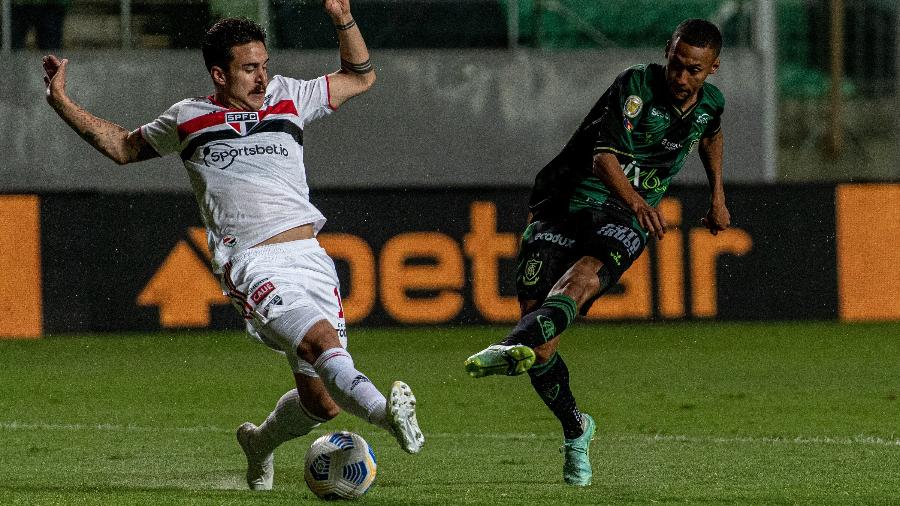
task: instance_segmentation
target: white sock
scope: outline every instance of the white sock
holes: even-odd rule
[[[308,434],[313,428],[326,421],[311,415],[302,405],[296,388],[285,393],[278,401],[275,408],[257,430],[255,444],[256,450],[263,454],[271,453],[277,447],[288,440]]]
[[[368,378],[354,367],[353,359],[344,348],[332,348],[323,352],[313,365],[316,372],[322,379],[327,390],[333,399],[340,408],[375,425],[385,428],[389,428],[386,417],[386,398],[372,383]]]

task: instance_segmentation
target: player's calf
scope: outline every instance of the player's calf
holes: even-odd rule
[[[578,308],[576,301],[565,294],[557,294],[547,298],[541,307],[523,317],[501,344],[508,345],[521,344],[533,349],[546,343],[564,331],[575,318]]]

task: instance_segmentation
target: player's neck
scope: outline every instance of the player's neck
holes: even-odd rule
[[[228,109],[253,112],[259,110],[228,96],[222,92],[217,90],[210,98],[215,105]]]
[[[699,98],[699,92],[697,92],[682,101],[673,100],[670,96],[670,101],[673,106],[682,114],[691,109],[697,102]]]

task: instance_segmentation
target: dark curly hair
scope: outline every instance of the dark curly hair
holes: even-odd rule
[[[208,72],[214,65],[226,70],[233,58],[232,47],[256,41],[265,44],[266,38],[265,30],[256,22],[243,18],[225,18],[220,20],[207,30],[202,43],[202,52]]]
[[[722,46],[722,36],[716,25],[708,21],[701,19],[688,19],[681,22],[676,28],[672,35],[671,40],[673,43],[678,39],[689,45],[700,48],[712,48],[718,57]]]

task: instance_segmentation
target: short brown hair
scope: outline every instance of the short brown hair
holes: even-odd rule
[[[207,30],[202,43],[202,52],[207,70],[211,70],[212,66],[218,66],[223,69],[227,68],[233,58],[232,47],[256,41],[265,44],[266,38],[265,30],[254,21],[242,17],[240,18],[225,18],[220,20]]]

